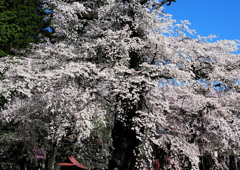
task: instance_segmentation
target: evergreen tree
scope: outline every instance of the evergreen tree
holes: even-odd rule
[[[39,41],[39,34],[44,31],[49,21],[44,21],[44,12],[41,8],[40,0],[0,0],[0,56],[4,56],[8,54],[17,54],[23,52],[29,45],[31,43]]]

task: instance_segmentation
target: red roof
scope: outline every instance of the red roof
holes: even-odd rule
[[[68,156],[68,159],[73,163],[60,163],[57,165],[62,166],[76,166],[83,169],[88,169],[88,167],[86,167],[78,162],[73,156]]]

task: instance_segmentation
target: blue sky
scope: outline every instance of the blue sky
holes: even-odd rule
[[[169,6],[164,5],[165,9],[163,11],[174,16],[172,18],[178,21],[183,20],[188,20],[193,25],[189,25],[190,29],[195,29],[202,37],[207,36],[212,34],[218,37],[212,40],[217,40],[226,39],[231,40],[240,39],[240,0],[233,0],[229,1],[225,0],[175,0],[178,2],[174,2]],[[240,84],[240,80],[236,83]],[[219,90],[221,89],[216,89]]]
[[[207,36],[214,33],[218,38],[214,40],[227,39],[231,40],[240,39],[240,0],[230,0],[232,1],[224,0],[175,0],[178,2],[174,2],[169,6],[164,5],[165,8],[164,11],[165,12],[173,15],[173,19],[180,20],[189,20],[192,24],[189,28],[194,29],[202,36]]]

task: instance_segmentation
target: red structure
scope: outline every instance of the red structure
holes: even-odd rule
[[[154,162],[154,170],[160,170],[160,164],[159,159],[156,159]]]
[[[62,166],[67,166],[78,167],[82,169],[88,169],[88,167],[86,167],[78,162],[73,156],[68,156],[68,158],[71,163],[60,163],[57,165]]]

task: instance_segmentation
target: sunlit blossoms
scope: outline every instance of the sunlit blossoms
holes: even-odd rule
[[[79,158],[85,165],[91,168],[98,168],[126,170],[139,169],[155,169],[154,161],[159,160],[161,168],[177,169],[199,169],[203,166],[219,169],[230,169],[229,159],[237,162],[240,132],[239,128],[240,96],[239,91],[240,69],[240,55],[235,53],[238,48],[238,42],[225,40],[212,43],[208,42],[208,37],[194,37],[194,31],[188,28],[189,22],[183,21],[177,25],[170,15],[164,13],[161,8],[154,9],[148,1],[144,0],[121,1],[117,0],[105,0],[81,1],[67,0],[61,1],[53,0],[46,3],[46,8],[52,8],[52,27],[55,31],[50,39],[45,39],[43,43],[34,45],[33,53],[22,57],[6,57],[0,58],[0,70],[2,74],[0,86],[1,94],[6,101],[1,108],[0,120],[3,127],[14,126],[15,139],[19,141],[27,141],[26,150],[38,143],[38,147],[45,149],[49,169],[54,169],[56,159],[61,160],[62,147],[69,144],[69,136],[75,135],[72,145],[81,150]],[[96,150],[103,157],[88,151],[88,146],[94,143],[101,143],[102,149]],[[94,156],[97,163],[91,162]],[[80,156],[85,153],[85,157]]]

